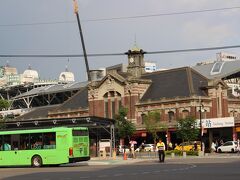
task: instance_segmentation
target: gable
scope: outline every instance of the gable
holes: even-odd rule
[[[98,88],[98,100],[103,99],[103,97],[106,93],[111,91],[115,91],[121,94],[122,97],[124,94],[124,84],[120,83],[118,80],[111,76],[108,76],[101,84]]]

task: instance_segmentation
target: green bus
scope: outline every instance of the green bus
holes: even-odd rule
[[[66,163],[71,163],[81,161],[86,161],[90,159],[89,152],[89,135],[88,128],[84,127],[54,127],[56,128],[36,129],[26,130],[22,130],[0,131],[0,166],[12,166],[27,165],[35,167],[39,167],[43,165],[58,165]]]

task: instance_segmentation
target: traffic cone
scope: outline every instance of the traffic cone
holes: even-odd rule
[[[125,151],[123,155],[123,160],[127,160],[127,153]]]

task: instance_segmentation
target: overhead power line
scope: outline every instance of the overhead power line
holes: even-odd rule
[[[240,9],[240,7],[237,6],[235,7],[217,8],[215,9],[207,9],[188,11],[177,12],[163,13],[151,14],[132,16],[115,17],[109,18],[97,18],[81,20],[84,22],[104,21],[120,20],[129,19],[147,18],[154,17],[169,16],[178,15],[182,15],[198,13],[212,12],[223,11],[229,10]],[[71,23],[76,23],[76,22],[72,20],[73,21],[58,21],[46,22],[30,23],[26,23],[8,24],[0,24],[0,27],[5,27],[24,26],[29,26],[48,25],[64,24]]]
[[[231,46],[223,46],[215,47],[197,48],[184,49],[168,50],[150,51],[146,51],[145,54],[161,54],[180,53],[196,52],[201,51],[208,51],[226,49],[231,49],[240,48],[240,45],[235,45]],[[3,58],[68,58],[72,57],[73,58],[80,57],[84,57],[84,55],[80,54],[65,54],[41,55],[37,55],[31,54],[33,55],[27,54],[18,55],[20,54],[11,55],[5,54],[0,54],[0,57]],[[110,56],[120,56],[127,55],[126,51],[125,53],[104,53],[88,54],[89,57],[93,57]]]
[[[130,19],[145,18],[154,17],[165,16],[182,15],[198,13],[211,12],[222,11],[229,10],[240,9],[240,7],[228,7],[226,8],[207,9],[198,10],[188,11],[177,12],[165,13],[153,14],[145,15],[129,16],[120,17],[106,18],[90,19],[84,21],[108,21],[115,20]]]
[[[14,58],[12,57],[17,58],[64,58],[73,57],[71,58],[80,57],[84,57],[84,55],[82,54],[41,54],[43,55],[37,54],[31,54],[33,55],[27,54],[15,54],[11,55],[7,54],[0,54],[0,57],[9,58]],[[87,56],[92,57],[109,56],[121,56],[126,54],[124,53],[104,53],[106,54],[102,53],[104,54],[87,54]]]
[[[215,47],[199,48],[186,49],[170,50],[154,51],[150,52],[146,52],[146,54],[164,54],[175,53],[190,52],[205,51],[219,50],[222,49],[229,49],[240,48],[240,45],[235,45],[233,46],[225,46]]]
[[[76,23],[76,21],[56,21],[52,22],[45,22],[29,23],[25,23],[9,24],[0,24],[0,27],[7,27],[22,26],[33,26],[44,25],[48,25],[63,24],[72,23]]]

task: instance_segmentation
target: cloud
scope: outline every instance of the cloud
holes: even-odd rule
[[[184,39],[184,41],[188,43],[189,44],[202,44],[206,46],[207,44],[212,45],[210,44],[215,45],[219,43],[221,43],[225,41],[229,38],[233,38],[236,34],[236,32],[227,24],[213,24],[205,21],[205,22],[204,22],[200,20],[196,21],[192,21],[187,23],[183,26],[182,32],[182,35]]]

